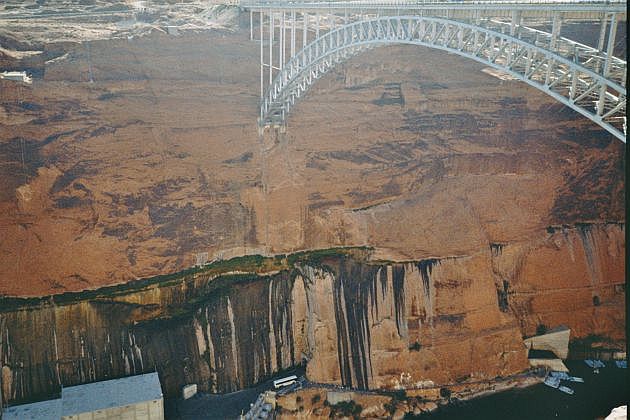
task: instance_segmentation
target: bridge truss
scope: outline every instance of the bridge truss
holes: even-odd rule
[[[262,131],[267,127],[284,127],[288,115],[296,103],[316,80],[336,65],[361,52],[380,45],[397,44],[419,45],[443,50],[472,59],[506,73],[546,93],[598,124],[624,142],[626,138],[626,61],[613,56],[618,22],[626,20],[625,3],[508,3],[486,2],[464,3],[373,3],[357,2],[300,3],[242,3],[241,7],[250,10],[250,37],[254,39],[254,13],[258,18],[258,38],[260,45],[260,106],[259,125]],[[595,47],[562,37],[561,32],[564,21],[588,21],[599,25],[599,38]],[[549,32],[533,28],[546,26],[550,28]]]

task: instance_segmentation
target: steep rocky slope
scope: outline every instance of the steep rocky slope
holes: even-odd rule
[[[257,139],[255,123],[257,100],[256,45],[235,34],[213,33],[170,38],[161,34],[135,40],[93,41],[90,61],[94,83],[89,83],[86,45],[72,46],[65,58],[46,65],[44,78],[25,88],[3,83],[0,136],[2,182],[0,193],[2,240],[0,244],[0,294],[37,295],[89,288],[179,270],[194,264],[198,253],[226,256],[245,253],[274,253],[342,245],[372,245],[383,258],[410,259],[469,255],[492,244],[526,240],[553,225],[623,220],[622,143],[544,95],[516,82],[502,81],[484,73],[478,65],[450,55],[412,47],[387,47],[356,58],[316,84],[290,118],[288,134]]]
[[[426,379],[439,383],[515,373],[527,367],[521,336],[533,334],[539,326],[569,325],[577,338],[597,333],[612,346],[624,347],[625,218],[622,144],[591,123],[527,86],[485,74],[481,65],[451,55],[417,47],[385,47],[354,58],[319,81],[291,114],[287,132],[257,137],[258,47],[245,33],[212,32],[171,37],[157,32],[145,37],[60,45],[53,61],[34,63],[42,72],[31,87],[0,81],[0,295],[38,296],[90,289],[182,270],[201,260],[248,254],[275,254],[337,246],[371,246],[370,258],[333,256],[324,264],[285,265],[234,286],[219,282],[217,295],[210,275],[175,277],[166,285],[120,291],[50,298],[32,303],[4,298],[0,305],[1,351],[3,398],[16,400],[50,394],[60,385],[158,369],[169,394],[188,381],[211,391],[232,391],[306,358],[309,378],[359,387],[411,386]],[[233,270],[250,271],[244,262]]]
[[[0,315],[0,361],[2,365],[2,394],[7,402],[49,396],[68,385],[157,370],[167,396],[175,396],[186,383],[197,383],[202,391],[232,392],[260,381],[280,370],[304,363],[310,381],[337,384],[360,389],[391,389],[485,381],[521,372],[529,366],[521,335],[535,331],[538,325],[568,324],[577,336],[594,333],[608,338],[608,345],[624,348],[623,293],[616,288],[623,286],[623,255],[619,252],[624,230],[617,225],[590,225],[556,234],[545,234],[533,242],[488,249],[470,256],[397,263],[372,261],[373,251],[365,249],[337,249],[272,258],[246,257],[219,263],[185,274],[87,292],[37,299],[3,299]],[[539,264],[556,261],[542,278]],[[569,285],[558,274],[572,276]],[[606,274],[595,278],[584,272]]]

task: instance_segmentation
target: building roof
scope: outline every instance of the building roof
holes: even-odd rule
[[[152,373],[74,386],[62,389],[62,416],[71,415],[116,407],[125,406],[147,401],[162,399],[163,395],[157,372]]]
[[[8,407],[2,413],[2,420],[23,420],[27,419],[32,420],[44,420],[57,419],[61,418],[61,399],[54,399],[56,400],[51,400]]]

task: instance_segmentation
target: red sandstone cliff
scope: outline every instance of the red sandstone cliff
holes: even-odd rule
[[[376,260],[431,261],[431,282],[424,282],[421,268],[403,265],[417,286],[393,286],[393,274],[386,270],[383,289],[373,294],[378,306],[365,307],[372,344],[369,376],[366,364],[343,373],[335,338],[341,321],[328,319],[337,299],[329,299],[330,279],[305,273],[294,289],[295,327],[310,329],[312,336],[295,334],[296,351],[310,355],[309,375],[320,380],[383,386],[429,379],[441,382],[467,375],[492,377],[525,368],[519,335],[533,334],[538,325],[568,324],[579,337],[597,333],[622,346],[624,321],[624,263],[623,145],[601,129],[533,89],[483,73],[480,65],[451,55],[415,47],[386,47],[356,58],[319,81],[295,109],[287,133],[259,140],[256,133],[257,97],[257,48],[241,34],[214,33],[173,38],[160,34],[133,40],[97,41],[91,43],[93,83],[88,83],[86,49],[79,45],[69,46],[68,56],[45,65],[43,77],[28,88],[2,83],[0,103],[0,294],[33,296],[92,288],[180,270],[194,264],[199,253],[227,256],[249,253],[279,253],[344,245],[374,246]],[[395,290],[399,295],[401,313],[391,313]],[[321,309],[305,315],[308,300]],[[225,383],[241,384],[231,376]]]
[[[37,295],[89,288],[181,269],[195,263],[197,252],[228,255],[264,251],[274,253],[339,245],[372,245],[385,258],[411,259],[471,255],[493,243],[509,244],[535,238],[549,226],[602,221],[624,222],[622,160],[622,144],[543,94],[518,83],[502,81],[482,72],[479,65],[450,55],[413,47],[387,47],[356,58],[316,84],[290,117],[288,134],[258,142],[255,126],[257,81],[254,45],[243,40],[244,36],[214,34],[175,38],[158,35],[140,39],[93,42],[92,66],[96,83],[87,83],[85,47],[72,47],[70,57],[46,65],[44,80],[20,89],[4,82],[0,100],[1,218],[0,293]]]

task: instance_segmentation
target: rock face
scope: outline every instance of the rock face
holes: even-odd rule
[[[390,388],[419,386],[424,381],[431,380],[437,383],[446,383],[469,376],[493,377],[517,372],[525,368],[527,363],[519,330],[512,317],[503,314],[499,309],[491,277],[482,280],[479,275],[490,271],[490,259],[488,253],[471,258],[442,260],[427,260],[416,263],[366,266],[343,260],[334,265],[335,276],[323,270],[304,269],[296,281],[303,280],[308,310],[304,317],[308,346],[300,351],[308,356],[307,377],[316,382],[332,382],[358,388]],[[299,291],[294,297],[295,302],[301,297]],[[459,360],[465,354],[466,362]]]
[[[218,274],[209,269],[161,282],[101,289],[97,291],[39,299],[3,299],[0,320],[3,399],[15,401],[48,396],[67,385],[157,370],[168,396],[176,395],[183,384],[197,383],[202,391],[229,392],[254,384],[280,370],[305,362],[309,380],[363,389],[413,387],[456,383],[463,380],[484,380],[516,373],[529,367],[521,335],[543,323],[552,326],[563,322],[579,334],[608,336],[611,344],[623,347],[623,307],[624,257],[618,251],[625,231],[620,225],[591,225],[546,234],[534,243],[502,248],[492,247],[471,256],[398,263],[370,261],[365,251],[332,250],[323,257],[313,254],[273,259],[278,267],[259,262],[257,267],[267,267],[267,274]],[[538,285],[539,278],[528,274],[546,260],[539,256],[545,250],[560,272],[569,272],[577,264],[573,283],[552,284],[553,269],[543,288]],[[580,267],[578,261],[587,261],[592,250],[582,235],[586,232],[597,241],[597,263]],[[590,272],[599,272],[605,264],[609,271],[597,281],[589,281]],[[559,258],[572,251],[575,260]],[[596,306],[591,296],[599,296]]]
[[[41,72],[30,88],[0,80],[0,296],[47,296],[29,301],[4,297],[0,302],[0,353],[3,399],[13,401],[46,396],[67,385],[157,369],[169,396],[185,383],[198,383],[202,391],[225,392],[241,388],[304,360],[311,380],[363,388],[411,387],[430,380],[437,384],[515,373],[527,367],[522,339],[540,327],[570,326],[576,337],[598,334],[612,346],[624,347],[625,216],[622,144],[596,126],[528,86],[487,75],[479,64],[440,52],[410,46],[375,49],[340,66],[314,85],[288,120],[288,131],[257,137],[258,72],[257,45],[246,40],[248,33],[213,32],[172,37],[157,32],[146,37],[54,46],[54,53],[38,47],[51,61],[28,62]],[[371,257],[344,253],[282,262],[279,256],[269,268],[252,270],[247,257],[227,271],[252,274],[183,273],[168,280],[130,281],[179,271],[209,259],[252,254],[273,255],[335,247],[369,246]],[[81,291],[79,295],[50,295]]]
[[[494,243],[528,242],[549,227],[586,222],[624,221],[623,144],[594,125],[538,91],[514,81],[504,81],[482,72],[483,67],[466,59],[420,47],[390,47],[373,50],[352,59],[315,84],[289,117],[287,134],[268,133],[261,143],[257,135],[258,50],[245,31],[234,34],[217,32],[170,37],[160,33],[140,38],[92,41],[88,45],[70,44],[40,69],[43,77],[27,88],[4,82],[0,91],[0,211],[0,294],[33,296],[81,290],[182,270],[194,264],[200,255],[274,254],[338,246],[373,246],[381,259],[404,261],[472,255]],[[94,81],[89,83],[88,64]]]
[[[492,280],[479,284],[482,294],[474,290],[471,269],[478,265],[488,273],[490,260],[487,254],[468,260],[426,261],[402,264],[373,264],[342,256],[326,259],[315,265],[307,261],[296,264],[293,270],[262,277],[233,277],[234,285],[218,288],[212,285],[221,280],[201,277],[182,280],[180,284],[65,304],[22,308],[0,316],[2,326],[3,394],[10,400],[42,396],[55,390],[59,386],[149,371],[157,369],[168,394],[173,395],[184,383],[198,383],[204,391],[230,392],[255,383],[277,371],[307,360],[307,375],[314,381],[341,384],[358,388],[388,388],[413,385],[420,381],[449,382],[469,374],[491,377],[519,372],[527,367],[526,357],[517,323],[499,310]],[[160,319],[165,313],[174,317],[167,320]],[[458,360],[465,353],[467,361]]]
[[[59,389],[60,384],[68,385],[158,370],[166,395],[177,395],[181,385],[197,382],[204,391],[229,392],[251,385],[272,372],[293,365],[291,326],[291,314],[287,305],[290,297],[291,283],[285,272],[274,276],[258,278],[254,275],[233,275],[228,278],[212,276],[187,276],[172,286],[153,286],[138,292],[103,294],[98,299],[80,300],[66,304],[29,307],[0,315],[0,322],[4,334],[2,342],[3,396],[6,400],[18,400],[49,395]],[[270,299],[260,299],[261,294]],[[232,286],[224,287],[228,281]]]
[[[610,223],[599,225],[582,224],[572,229],[566,227],[550,228],[544,239],[527,245],[508,246],[496,251],[494,270],[496,278],[504,281],[504,290],[509,296],[511,308],[521,323],[521,329],[524,335],[534,335],[539,324],[549,327],[564,325],[571,326],[571,337],[584,337],[597,331],[608,331],[605,335],[620,342],[624,341],[625,318],[624,314],[625,268],[625,227],[621,224]],[[512,271],[515,265],[520,265],[521,270]]]

